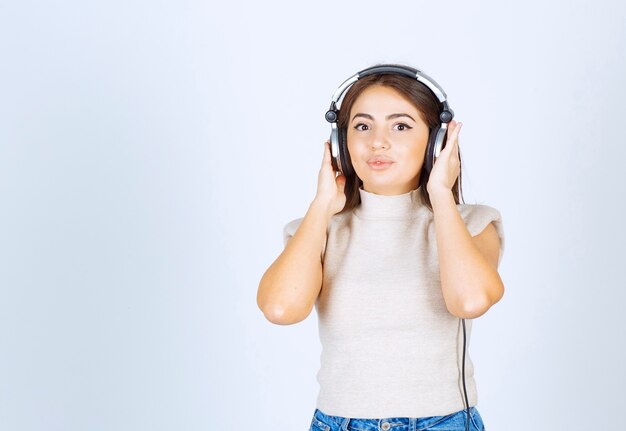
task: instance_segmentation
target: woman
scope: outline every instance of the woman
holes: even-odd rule
[[[402,73],[386,72],[385,66],[370,69],[347,88],[336,122],[346,142],[350,170],[337,175],[333,167],[330,143],[326,141],[316,195],[304,217],[293,220],[284,227],[285,249],[262,277],[256,301],[268,320],[278,324],[293,324],[306,318],[315,305],[318,314],[320,339],[322,344],[321,367],[317,375],[320,390],[310,429],[324,431],[355,430],[389,430],[396,431],[486,429],[477,408],[477,395],[473,364],[464,347],[471,334],[471,320],[463,320],[478,318],[503,297],[504,287],[497,269],[505,245],[500,213],[490,206],[459,203],[461,171],[458,140],[462,124],[448,119],[447,141],[433,165],[426,169],[433,130],[441,126],[442,111],[448,107],[431,88],[410,75],[416,69],[394,65]]]

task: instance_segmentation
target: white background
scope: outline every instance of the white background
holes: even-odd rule
[[[623,312],[626,294],[624,270],[624,117],[626,50],[626,6],[620,1],[432,2],[332,1],[300,2],[116,1],[3,2],[0,6],[0,389],[0,428],[4,430],[307,430],[315,407],[320,348],[315,312],[295,326],[269,324],[255,304],[260,277],[282,250],[282,228],[288,221],[303,216],[316,191],[317,176],[329,127],[322,117],[338,84],[356,71],[381,62],[401,62],[420,68],[442,85],[463,128],[460,136],[465,202],[490,204],[501,211],[508,243],[499,269],[507,291],[501,301],[474,322],[470,351],[475,364],[481,414],[489,431],[616,429],[625,400]]]

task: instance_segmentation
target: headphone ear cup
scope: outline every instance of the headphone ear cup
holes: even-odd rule
[[[339,128],[338,139],[339,137],[339,147],[340,157],[342,168],[342,172],[346,177],[355,173],[353,168],[348,150],[347,141],[347,130],[344,128]]]
[[[429,134],[428,143],[426,150],[425,155],[423,166],[424,176],[427,181],[431,171],[434,165],[434,156],[436,145],[436,141],[440,126],[431,129]]]
[[[436,158],[445,147],[447,139],[447,128],[443,129],[441,126],[437,126],[430,131],[423,168],[428,179],[436,161]]]

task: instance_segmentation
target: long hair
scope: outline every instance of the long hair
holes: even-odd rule
[[[355,82],[349,89],[342,100],[338,117],[338,127],[347,128],[353,104],[365,89],[374,85],[379,85],[389,87],[397,91],[409,100],[416,108],[420,114],[422,119],[428,126],[431,131],[440,124],[440,103],[434,94],[423,84],[415,79],[403,75],[382,73],[370,75],[362,78]],[[346,197],[346,203],[340,214],[349,211],[360,204],[360,194],[358,190],[363,183],[355,171],[354,174],[346,176],[346,182],[344,190]],[[423,203],[433,212],[432,206],[426,186],[428,182],[429,177],[422,165],[419,181],[420,195]],[[452,189],[455,203],[463,203],[461,173],[461,169]],[[459,146],[459,157],[461,156]]]

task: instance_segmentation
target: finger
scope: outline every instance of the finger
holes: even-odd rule
[[[456,123],[455,121],[451,121],[448,125],[446,133],[446,143],[445,148],[442,149],[442,152],[446,150],[446,149],[454,144],[453,139],[454,141],[454,131],[456,127]]]
[[[324,152],[323,161],[325,165],[328,161],[330,161],[331,152],[330,151],[330,143],[327,139],[324,144]]]
[[[459,138],[458,136],[462,127],[463,123],[458,123],[457,127],[456,128],[453,141],[454,141],[454,152],[455,156],[454,157],[456,161],[457,159],[460,165],[459,143]]]
[[[459,136],[459,133],[461,133],[461,128],[463,127],[463,123],[457,123],[456,127],[454,128],[454,132],[457,137]]]
[[[448,123],[447,128],[447,136],[450,137],[455,128],[457,124],[458,123],[454,120],[452,120]]]
[[[339,174],[336,179],[336,183],[340,192],[344,192],[345,189],[346,179],[342,174]]]
[[[448,133],[448,137],[452,139],[456,139],[458,136],[462,127],[463,123],[459,122],[455,122],[455,124],[449,126]]]
[[[458,130],[453,132],[453,129],[448,129],[445,147],[441,150],[439,158],[448,158],[452,157],[452,155],[456,153],[458,159]]]
[[[449,129],[448,133],[449,131],[448,141],[450,141],[450,146],[456,148],[451,148],[450,152],[457,152],[458,150],[458,136],[462,126],[462,123],[458,123],[453,129]]]

